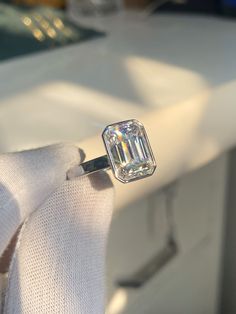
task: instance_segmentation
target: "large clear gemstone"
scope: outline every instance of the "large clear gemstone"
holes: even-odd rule
[[[135,180],[151,175],[154,171],[156,167],[154,158],[148,140],[145,130],[143,126],[139,121],[135,120],[129,120],[118,123],[110,125],[104,130],[103,134],[103,138],[107,151],[110,161],[112,169],[117,179],[123,182],[127,182]]]

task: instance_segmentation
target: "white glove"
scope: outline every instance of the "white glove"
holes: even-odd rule
[[[89,176],[76,178],[70,181],[66,180],[66,173],[68,169],[81,162],[81,153],[75,146],[60,144],[34,150],[17,153],[0,155],[0,257],[18,228],[23,223],[9,269],[7,284],[2,299],[2,310],[4,314],[65,313],[84,313],[95,314],[104,313],[105,294],[104,283],[105,279],[104,270],[106,241],[113,207],[113,188],[107,173],[101,172]]]

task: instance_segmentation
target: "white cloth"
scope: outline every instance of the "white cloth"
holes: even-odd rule
[[[67,170],[81,161],[81,154],[76,146],[60,144],[34,150],[17,153],[0,155],[0,256],[19,226],[23,222],[9,270],[7,286],[4,297],[3,314],[24,313],[85,313],[94,314],[104,313],[105,290],[104,285],[104,267],[106,242],[113,206],[113,190],[111,182],[107,174],[102,172],[85,177],[76,178],[69,181],[65,179]]]

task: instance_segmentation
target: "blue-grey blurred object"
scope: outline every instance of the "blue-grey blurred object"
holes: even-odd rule
[[[236,17],[236,0],[222,0],[222,9],[225,15],[233,16]]]
[[[189,13],[213,14],[221,12],[220,11],[219,0],[152,0],[147,6],[144,11],[146,15],[148,15],[162,12]]]
[[[161,12],[165,11],[172,12],[182,12],[190,13],[213,14],[221,14],[225,15],[236,16],[236,0],[155,0],[151,2],[149,11],[156,12]]]
[[[48,49],[64,46],[70,44],[82,42],[97,37],[105,34],[92,29],[83,27],[72,22],[68,19],[63,11],[52,9],[48,7],[39,7],[31,9],[17,7],[4,4],[0,4],[0,61],[14,57],[37,52]]]
[[[162,1],[162,5],[160,6],[158,10],[160,11],[164,11],[185,12],[206,13],[214,13],[218,11],[219,11],[219,0],[185,0],[179,1],[181,0],[176,1],[172,0],[174,1]]]

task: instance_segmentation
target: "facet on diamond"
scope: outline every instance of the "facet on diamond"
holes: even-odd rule
[[[112,169],[116,178],[124,183],[143,178],[144,177],[152,175],[155,170],[156,166],[155,160],[143,125],[138,120],[128,120],[107,126],[103,133],[103,138]]]

